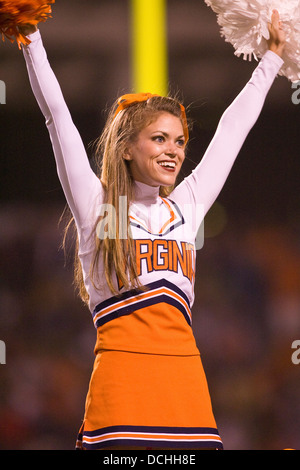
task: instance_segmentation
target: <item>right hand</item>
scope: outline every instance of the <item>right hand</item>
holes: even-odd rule
[[[18,28],[21,34],[24,34],[22,35],[27,36],[37,31],[38,30],[37,25],[25,24],[27,25],[18,26]]]
[[[269,49],[274,52],[281,57],[282,57],[284,51],[286,40],[286,35],[283,29],[278,10],[273,10],[272,20],[268,27],[270,34],[270,38],[268,42]]]

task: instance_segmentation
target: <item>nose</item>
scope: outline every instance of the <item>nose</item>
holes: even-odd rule
[[[171,158],[175,158],[177,155],[177,149],[175,145],[176,144],[169,144],[169,145],[166,152],[165,152],[167,156],[169,156]]]

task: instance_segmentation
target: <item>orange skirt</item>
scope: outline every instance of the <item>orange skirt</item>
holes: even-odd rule
[[[222,449],[223,445],[216,426],[206,379],[201,360],[200,355],[186,356],[176,356],[105,350],[97,354],[87,396],[84,421],[79,433],[76,446],[77,449],[104,449],[108,447],[117,446],[122,448],[131,447],[171,449],[194,449],[209,448]]]

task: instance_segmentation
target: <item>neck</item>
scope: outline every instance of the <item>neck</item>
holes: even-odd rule
[[[135,193],[134,200],[137,202],[150,203],[156,203],[159,196],[160,187],[158,186],[153,187],[141,182],[135,181],[134,184],[134,195]]]

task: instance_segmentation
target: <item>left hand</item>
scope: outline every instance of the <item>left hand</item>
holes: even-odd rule
[[[286,40],[286,35],[282,27],[282,24],[280,20],[280,16],[278,11],[274,9],[272,16],[271,23],[268,24],[268,28],[270,33],[270,38],[268,42],[269,51],[270,50],[274,52],[281,57],[282,57],[284,51]]]
[[[38,29],[37,25],[34,25],[29,24],[25,25],[18,25],[18,28],[20,32],[21,33],[25,36],[27,36],[33,33],[38,30]]]

